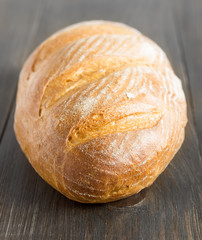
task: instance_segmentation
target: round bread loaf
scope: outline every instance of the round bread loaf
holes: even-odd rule
[[[167,166],[182,144],[184,137],[184,129],[187,121],[186,112],[186,102],[180,81],[174,73],[164,52],[152,41],[133,28],[120,23],[103,21],[90,21],[76,24],[57,32],[41,44],[28,58],[21,71],[18,87],[14,126],[17,139],[23,151],[34,168],[43,179],[67,197],[74,200],[85,203],[102,203],[121,199],[136,193],[152,184]]]

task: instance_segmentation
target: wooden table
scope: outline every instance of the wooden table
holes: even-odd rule
[[[201,160],[202,142],[202,0],[196,0],[111,0],[0,0],[0,239],[76,239],[80,240],[87,239],[101,240],[106,239],[122,240],[127,239],[141,239],[150,240],[167,239],[171,240],[202,239],[202,164]],[[57,30],[73,23],[92,19],[103,19],[123,22],[136,28],[157,42],[166,52],[177,75],[181,78],[188,104],[188,114],[189,122],[186,128],[186,138],[183,146],[170,165],[151,187],[130,198],[112,203],[99,205],[90,205],[80,204],[67,199],[44,182],[33,169],[22,152],[15,138],[13,128],[13,119],[15,106],[16,90],[19,72],[29,53],[43,40]]]

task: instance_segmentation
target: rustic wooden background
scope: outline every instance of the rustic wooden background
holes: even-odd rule
[[[202,0],[64,0],[0,0],[0,239],[76,239],[80,240],[87,239],[101,240],[106,239],[122,240],[131,239],[139,240],[178,239],[182,240],[191,239],[197,240],[202,238],[202,164],[201,160],[202,144]],[[20,149],[15,138],[13,128],[13,118],[15,106],[16,90],[19,72],[29,53],[43,40],[57,30],[73,23],[92,19],[103,19],[123,22],[135,27],[154,40],[165,50],[177,74],[182,80],[188,104],[188,114],[189,122],[186,129],[186,139],[181,149],[167,169],[151,187],[130,198],[109,204],[95,205],[80,204],[67,199],[44,182],[33,169]]]

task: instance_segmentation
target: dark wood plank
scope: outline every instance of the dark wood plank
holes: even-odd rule
[[[35,3],[31,3],[34,1],[19,0],[17,1],[0,1],[0,51],[1,55],[0,62],[0,94],[1,98],[0,105],[0,141],[1,141],[7,122],[9,116],[11,111],[12,105],[14,104],[15,96],[17,85],[18,77],[20,69],[27,56],[29,48],[30,43],[33,42],[33,36],[40,22],[40,17],[41,11],[40,4],[41,0],[35,1]]]
[[[202,171],[197,137],[194,126],[193,119],[192,97],[186,63],[188,56],[184,56],[180,37],[178,33],[180,27],[176,23],[175,13],[183,15],[183,5],[176,4],[174,0],[170,1],[162,0],[139,1],[127,0],[123,1],[77,0],[72,1],[58,0],[43,1],[42,5],[36,6],[38,1],[9,0],[2,3],[9,7],[9,15],[11,20],[16,21],[10,31],[10,37],[18,36],[18,41],[10,40],[17,50],[16,52],[11,51],[8,59],[1,60],[1,64],[12,70],[13,78],[16,82],[20,66],[28,54],[35,46],[52,33],[60,28],[75,22],[91,19],[105,19],[124,22],[137,28],[161,45],[167,53],[177,74],[182,80],[188,103],[188,109],[189,123],[186,130],[186,139],[183,146],[170,165],[151,187],[132,197],[109,204],[94,205],[80,204],[67,199],[53,189],[40,178],[30,165],[16,142],[13,130],[13,123],[14,105],[12,105],[10,117],[6,125],[0,148],[0,239],[110,239],[197,239],[201,239],[201,191]],[[11,89],[9,84],[4,84],[4,90]],[[13,16],[11,7],[15,9],[17,14]],[[24,25],[23,30],[17,27],[20,23]],[[9,41],[8,36],[4,38],[4,42]],[[22,11],[19,4],[24,3]],[[13,64],[16,68],[16,72],[12,69]],[[6,99],[3,94],[0,99]],[[6,110],[2,116],[7,116]],[[176,10],[175,5],[181,8]],[[33,21],[35,15],[38,17]],[[188,43],[187,47],[191,49]]]
[[[201,62],[202,56],[202,32],[201,28],[202,24],[202,1],[198,0],[189,1],[187,0],[176,0],[175,15],[176,23],[178,28],[178,32],[180,43],[182,49],[182,53],[184,56],[185,62],[185,66],[189,82],[192,99],[192,106],[194,114],[198,138],[199,140],[200,152],[202,155],[202,110],[201,112],[202,106],[202,66]]]

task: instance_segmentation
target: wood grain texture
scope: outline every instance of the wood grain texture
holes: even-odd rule
[[[26,11],[18,5],[17,1],[0,1],[0,30],[1,34],[0,41],[0,50],[1,54],[0,69],[1,74],[0,89],[0,94],[1,98],[0,105],[0,111],[1,115],[0,122],[0,141],[1,141],[10,113],[12,105],[14,104],[17,84],[19,71],[28,53],[29,47],[30,42],[33,41],[33,35],[35,34],[38,23],[39,25],[40,13],[39,6],[30,6],[28,2],[24,0],[21,0],[21,4],[25,6]],[[24,30],[29,28],[29,34]],[[30,11],[32,7],[34,11]],[[15,10],[17,10],[17,14],[15,14]]]
[[[201,79],[202,73],[201,63],[202,55],[202,32],[201,28],[202,24],[202,1],[198,0],[194,0],[191,4],[188,0],[176,0],[175,14],[176,24],[179,30],[178,35],[179,33],[179,39],[181,46],[187,76],[189,80],[189,85],[190,93],[192,97],[192,106],[194,114],[194,120],[197,131],[199,141],[200,153],[202,153],[202,123],[201,125],[202,119],[201,109],[202,103],[202,92],[201,94],[202,87],[202,83]],[[184,3],[184,6],[181,4]]]
[[[109,239],[193,239],[202,239],[202,192],[201,188],[202,182],[202,169],[201,158],[202,146],[201,123],[202,119],[201,102],[201,79],[202,33],[201,28],[202,4],[200,0],[170,0],[143,0],[139,1],[129,0],[122,1],[108,0],[76,0],[72,1],[58,0],[33,1],[29,0],[0,0],[0,50],[1,54],[0,63],[0,134],[1,138],[0,153],[0,239],[94,239],[98,240]],[[160,45],[166,52],[177,74],[182,80],[188,104],[188,115],[189,121],[186,131],[186,138],[182,148],[165,171],[151,187],[127,199],[108,204],[94,205],[80,204],[67,199],[44,182],[35,172],[21,151],[15,139],[13,128],[13,119],[16,88],[19,72],[24,61],[28,55],[38,44],[52,33],[61,28],[76,22],[92,19],[103,19],[123,22],[137,28]]]

